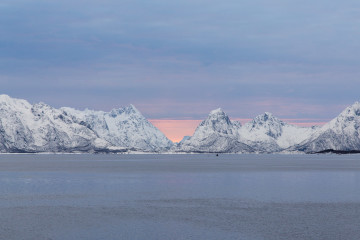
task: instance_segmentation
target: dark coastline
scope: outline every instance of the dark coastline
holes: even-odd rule
[[[340,150],[328,149],[326,150],[325,150],[313,153],[314,154],[324,154],[328,153],[339,154],[359,154],[360,152],[360,150]]]

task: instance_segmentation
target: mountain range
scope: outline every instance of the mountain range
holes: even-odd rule
[[[243,125],[239,122],[230,120],[229,116],[219,108],[210,112],[207,118],[199,124],[192,136],[187,136],[179,143],[173,143],[158,129],[154,126],[132,105],[122,108],[114,109],[109,112],[86,110],[82,111],[67,107],[57,109],[43,103],[31,104],[25,100],[12,98],[6,95],[0,95],[0,153],[39,153],[43,152],[64,153],[135,152],[161,152],[208,153],[313,153],[325,151],[360,151],[360,103],[357,102],[345,109],[340,115],[321,127],[300,127],[286,123],[267,112],[256,117],[251,121]]]
[[[197,128],[193,136],[181,142],[178,147],[179,151],[191,152],[202,148],[202,152],[245,153],[270,153],[281,152],[310,138],[317,129],[316,127],[306,128],[285,123],[271,114],[267,112],[254,118],[253,120],[243,125],[237,121],[231,121],[227,115],[220,108],[211,112],[206,120],[203,121]],[[293,152],[298,151],[295,148]]]
[[[25,100],[12,98],[6,95],[0,95],[0,152],[7,153],[58,152],[123,152],[131,150],[135,151],[152,152],[166,151],[172,146],[172,142],[161,132],[155,127],[132,105],[124,108],[114,109],[110,112],[94,111],[90,110],[80,111],[70,108],[63,108],[57,109],[43,103],[40,103],[32,105]]]
[[[215,110],[210,113],[207,119],[202,122],[197,128],[193,136],[186,139],[176,146],[176,150],[182,152],[207,152],[240,153],[315,153],[325,151],[342,151],[355,152],[360,150],[360,103],[357,102],[348,107],[337,117],[321,127],[300,127],[286,123],[267,112],[256,117],[251,121],[242,126],[239,122],[231,121],[227,115],[220,109]]]

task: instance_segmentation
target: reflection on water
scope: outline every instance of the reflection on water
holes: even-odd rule
[[[360,202],[360,179],[359,162],[355,156],[337,156],[311,155],[292,156],[280,155],[241,155],[241,159],[236,155],[224,155],[219,158],[215,158],[211,155],[96,155],[5,155],[0,160],[0,199],[19,196],[25,197],[30,195],[34,198],[38,197],[38,201],[44,202],[42,196],[47,195],[62,196],[60,203],[65,200],[67,196],[86,196],[88,204],[96,204],[101,203],[114,204],[122,200],[152,199],[223,198],[234,198],[273,202]]]
[[[123,239],[193,239],[197,238],[208,239],[276,239],[281,236],[285,239],[320,239],[314,237],[325,236],[326,230],[329,237],[343,232],[341,224],[345,223],[352,236],[360,236],[359,230],[350,229],[360,218],[360,162],[357,155],[348,156],[324,155],[222,155],[218,158],[212,155],[0,155],[0,210],[4,213],[0,219],[7,229],[20,227],[21,231],[11,232],[20,239],[23,235],[36,236],[27,228],[28,224],[46,237],[61,239],[65,237],[63,229],[67,229],[66,239],[75,239],[79,238],[94,239],[102,238],[115,239],[122,233]],[[329,220],[312,230],[310,224],[317,225],[323,217]],[[0,230],[0,239],[8,236],[3,226]],[[48,224],[48,230],[41,229],[40,224]],[[39,217],[36,223],[31,220],[34,215]],[[77,219],[76,223],[69,225],[70,219]],[[293,231],[299,231],[297,237],[293,235]],[[277,232],[272,229],[283,229]],[[98,226],[93,228],[87,226]]]
[[[22,197],[30,195],[34,198],[38,197],[41,203],[43,195],[68,196],[83,196],[87,198],[91,196],[89,203],[97,204],[101,203],[113,204],[120,200],[155,199],[163,199],[172,198],[176,199],[199,198],[235,198],[271,202],[360,202],[360,172],[338,172],[320,171],[304,172],[300,171],[286,172],[272,171],[268,172],[246,172],[198,173],[173,173],[119,174],[71,173],[71,174],[59,172],[51,173],[11,173],[2,173],[0,179],[0,201],[6,198],[18,196]]]

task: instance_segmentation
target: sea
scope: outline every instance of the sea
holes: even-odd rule
[[[0,159],[0,239],[72,240],[87,239],[175,240],[202,239],[210,240],[243,239],[249,240],[296,239],[348,239],[360,240],[360,155],[343,155],[327,154],[321,155],[249,154],[168,154],[1,154]]]

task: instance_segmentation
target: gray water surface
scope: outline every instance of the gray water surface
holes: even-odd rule
[[[0,155],[0,239],[257,239],[360,239],[360,155],[221,155],[217,157],[213,155]]]

